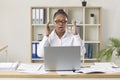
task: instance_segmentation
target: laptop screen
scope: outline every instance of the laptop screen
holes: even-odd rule
[[[44,50],[44,58],[45,70],[73,70],[80,69],[80,46],[61,46],[63,47],[59,46],[61,47],[45,47]]]

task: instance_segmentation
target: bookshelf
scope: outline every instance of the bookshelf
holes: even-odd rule
[[[101,46],[101,29],[102,25],[101,21],[102,13],[102,9],[103,8],[94,6],[84,7],[78,6],[72,7],[68,6],[70,7],[31,7],[30,12],[31,10],[31,43],[30,41],[31,45],[31,62],[43,61],[45,59],[37,57],[36,57],[35,53],[37,53],[36,50],[38,48],[34,46],[38,46],[34,44],[38,44],[42,39],[42,38],[45,34],[45,25],[48,20],[50,20],[50,28],[53,28],[53,16],[55,12],[59,9],[62,9],[67,13],[69,18],[68,22],[67,29],[69,29],[73,26],[72,21],[73,20],[75,19],[77,23],[76,22],[77,26],[77,31],[80,35],[81,39],[83,39],[85,42],[86,52],[85,57],[85,61],[95,61],[99,50],[100,50]],[[89,56],[90,55],[92,56]]]

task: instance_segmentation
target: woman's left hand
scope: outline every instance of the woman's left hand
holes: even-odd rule
[[[76,26],[76,21],[73,21],[73,25],[72,32],[73,35],[77,35]]]

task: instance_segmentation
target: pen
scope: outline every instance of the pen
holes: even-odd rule
[[[40,70],[42,68],[43,64],[41,64],[41,66],[37,69]]]

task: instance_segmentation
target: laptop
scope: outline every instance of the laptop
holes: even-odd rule
[[[63,70],[75,70],[80,69],[80,46],[64,46],[60,47],[45,47],[44,50],[44,60],[45,70],[48,71]]]

